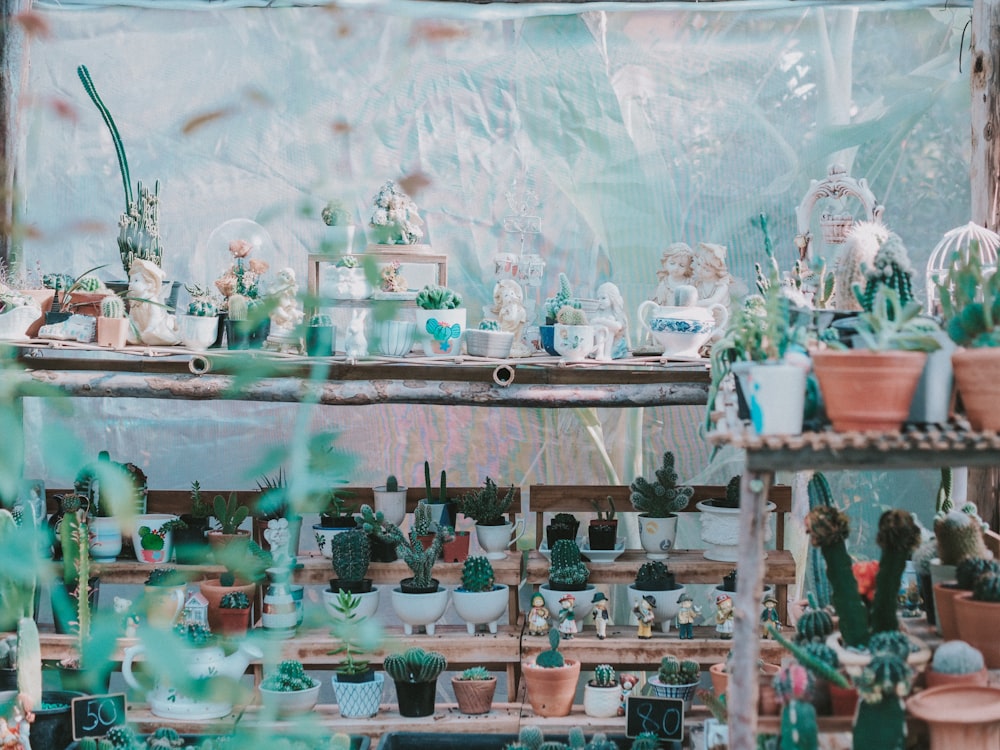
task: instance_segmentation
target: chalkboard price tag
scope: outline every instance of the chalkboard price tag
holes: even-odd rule
[[[84,737],[95,736],[104,736],[112,727],[127,724],[125,693],[118,694],[92,695],[73,699],[71,703],[71,710],[73,733],[73,739],[78,740]]]
[[[684,703],[683,699],[643,696],[629,696],[626,701],[626,737],[633,738],[644,732],[653,732],[661,739],[669,741],[682,741],[684,736]]]

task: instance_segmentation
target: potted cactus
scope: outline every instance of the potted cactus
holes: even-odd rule
[[[475,634],[477,625],[487,625],[490,633],[496,634],[499,622],[507,607],[507,587],[495,583],[495,575],[492,565],[486,556],[469,556],[463,564],[461,585],[452,592],[452,598],[456,612],[467,625],[469,635]]]
[[[431,512],[431,532],[438,526],[447,526],[453,528],[457,527],[457,502],[450,500],[448,495],[446,470],[442,469],[440,473],[440,481],[438,489],[435,491],[431,483],[431,473],[429,461],[424,462],[425,494],[424,501]]]
[[[370,718],[378,712],[381,702],[384,674],[373,671],[364,655],[376,648],[380,640],[380,631],[360,609],[362,598],[341,590],[331,605],[335,614],[331,633],[339,645],[330,654],[343,655],[343,661],[337,665],[332,681],[341,716],[345,718]]]
[[[330,580],[330,591],[344,590],[354,594],[364,594],[372,591],[372,580],[366,576],[371,559],[369,537],[362,528],[355,527],[332,537],[330,541],[331,563],[337,577]]]
[[[251,600],[244,591],[234,590],[227,592],[221,597],[217,614],[218,631],[222,636],[237,637],[245,635],[249,626]]]
[[[543,347],[547,353],[553,356],[559,356],[559,352],[554,347],[554,328],[559,310],[568,305],[572,307],[581,307],[581,303],[572,296],[572,291],[569,280],[565,273],[559,272],[558,277],[558,288],[554,297],[546,298],[544,302],[545,318],[545,324],[540,327],[540,339]]]
[[[971,591],[964,592],[954,599],[955,618],[959,638],[981,651],[988,669],[1000,669],[1000,644],[996,637],[996,628],[997,618],[1000,613],[1000,573],[994,568],[986,568],[984,572],[976,578]]]
[[[404,622],[404,634],[412,635],[414,628],[424,626],[428,635],[434,635],[435,624],[443,615],[449,600],[449,589],[440,585],[438,580],[432,577],[433,566],[438,560],[444,537],[444,530],[439,528],[430,544],[426,547],[418,537],[415,529],[411,528],[407,537],[401,537],[396,547],[397,555],[405,561],[413,576],[404,579],[391,592],[392,606],[397,616]]]
[[[955,584],[958,564],[967,559],[986,559],[988,555],[983,536],[983,525],[973,505],[969,503],[968,508],[944,510],[935,517],[934,528],[937,556],[929,564],[938,630],[946,641],[958,638],[952,601],[958,594]],[[942,489],[947,489],[943,480]]]
[[[528,699],[535,714],[544,717],[553,717],[568,716],[571,712],[580,674],[580,661],[566,658],[559,650],[560,638],[557,629],[551,629],[548,634],[550,648],[541,652],[533,659],[527,659],[522,662],[522,668]]]
[[[203,351],[218,344],[220,338],[219,313],[218,304],[204,285],[186,285],[185,287],[191,298],[184,313],[178,311],[177,320],[178,334],[184,347],[196,351]]]
[[[388,521],[381,510],[374,510],[370,505],[364,504],[360,507],[357,524],[368,536],[372,562],[390,563],[397,560],[396,545],[403,536],[397,525]]]
[[[597,329],[589,323],[586,313],[582,308],[566,304],[557,313],[553,333],[553,347],[565,361],[581,361],[595,354],[603,342],[596,339],[595,336],[607,334],[605,328]]]
[[[180,519],[185,526],[174,529],[174,552],[176,561],[180,564],[195,564],[204,563],[208,555],[208,544],[206,536],[209,526],[209,520],[212,510],[212,505],[202,495],[199,481],[195,480],[191,483],[190,498],[190,508],[188,512],[180,514]]]
[[[674,468],[675,462],[673,453],[669,451],[664,453],[661,467],[656,470],[652,481],[639,476],[631,484],[630,502],[638,513],[640,541],[648,559],[666,560],[676,537],[677,513],[688,506],[694,491],[693,487],[678,485],[678,475]]]
[[[356,228],[352,215],[342,200],[334,198],[330,200],[321,211],[321,219],[327,228],[320,245],[321,253],[332,254],[340,252],[351,252],[353,245]]]
[[[400,714],[405,717],[419,717],[432,715],[434,710],[437,679],[447,666],[446,657],[439,652],[427,651],[418,647],[412,647],[401,653],[388,654],[382,663],[385,671],[395,683]]]
[[[606,499],[607,510],[602,510],[602,504],[597,500],[591,500],[595,511],[595,518],[590,520],[588,531],[589,550],[612,550],[616,548],[618,540],[617,536],[618,522],[613,498],[609,495]]]
[[[480,546],[490,559],[502,559],[506,557],[506,549],[518,539],[523,531],[523,519],[519,519],[516,525],[507,517],[515,496],[513,484],[501,497],[496,483],[488,476],[484,487],[466,494],[458,501],[458,511],[474,521],[477,538]],[[517,529],[518,523],[521,527],[521,533]]]
[[[702,556],[709,560],[735,563],[738,559],[738,546],[741,533],[739,512],[741,475],[735,475],[727,484],[724,497],[699,501],[695,507],[700,511],[701,537],[706,546]],[[770,522],[765,516],[765,542],[770,541],[772,536]],[[766,514],[772,512],[776,507],[773,502],[768,501],[766,505]]]
[[[598,718],[609,718],[617,716],[622,701],[622,688],[618,681],[615,669],[609,664],[599,664],[594,669],[593,675],[584,686],[583,701],[584,711],[587,716]]]
[[[406,499],[407,487],[399,485],[396,476],[389,474],[384,485],[373,487],[374,503],[374,510],[383,514],[385,522],[398,526],[404,522],[406,511]]]
[[[330,315],[323,313],[316,313],[311,316],[305,331],[305,340],[306,352],[308,356],[317,356],[328,357],[334,354],[336,343],[336,328]]]
[[[124,300],[119,296],[112,294],[102,298],[100,302],[100,315],[97,320],[96,328],[97,342],[99,346],[120,349],[125,347],[128,330],[130,323],[126,313]]]
[[[213,549],[217,551],[225,546],[237,537],[249,537],[251,532],[240,528],[251,512],[248,506],[240,502],[236,492],[231,492],[228,499],[221,495],[216,495],[213,501],[213,511],[216,527],[208,531],[206,535]]]
[[[567,539],[572,541],[576,541],[579,528],[579,521],[572,513],[560,512],[554,515],[546,526],[545,531],[547,549],[551,551],[559,539]]]
[[[216,562],[226,569],[217,576],[207,577],[198,583],[200,593],[204,596],[208,603],[208,624],[213,631],[219,631],[223,626],[222,600],[230,593],[242,593],[250,602],[256,597],[257,587],[266,580],[266,570],[273,562],[270,554],[247,536],[236,540],[216,552]]]
[[[510,331],[502,331],[499,322],[495,320],[482,320],[477,329],[470,329],[465,333],[467,353],[472,356],[495,358],[503,359],[509,357],[514,341],[514,333]]]
[[[559,540],[556,544],[550,556],[549,581],[538,588],[550,613],[558,613],[561,609],[560,600],[567,591],[574,596],[573,614],[577,623],[581,623],[592,608],[593,598],[597,591],[595,585],[587,583],[590,573],[582,557],[580,549],[575,541],[567,540]]]
[[[258,688],[265,712],[282,717],[306,713],[314,708],[319,698],[320,681],[306,674],[300,661],[292,659],[280,662],[276,671],[266,675]]]
[[[461,354],[461,345],[466,329],[467,310],[462,306],[463,300],[460,295],[446,287],[435,285],[426,285],[418,292],[416,299],[417,308],[415,312],[417,341],[421,344],[427,357],[452,357]]]
[[[483,666],[469,667],[451,678],[451,683],[456,699],[459,711],[464,714],[473,715],[485,714],[490,711],[495,693],[497,681],[496,676],[492,674]]]
[[[925,673],[926,687],[931,688],[945,685],[960,684],[984,686],[988,684],[988,674],[982,652],[965,641],[953,640],[944,642],[938,646]]]
[[[653,608],[655,615],[655,622],[659,623],[663,633],[669,633],[672,624],[680,609],[680,597],[686,593],[686,586],[676,583],[675,577],[666,564],[658,560],[650,560],[643,563],[638,569],[633,583],[627,587],[630,602],[634,607],[642,597],[651,595],[654,599]]]
[[[696,661],[679,659],[673,655],[667,655],[662,658],[656,675],[650,678],[648,682],[653,694],[658,697],[674,698],[684,700],[686,710],[690,710],[693,698],[700,681],[700,666]]]

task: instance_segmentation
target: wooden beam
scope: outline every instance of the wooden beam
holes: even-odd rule
[[[21,13],[27,12],[31,6],[30,0],[0,0],[0,48],[0,261],[8,264],[14,254],[16,235],[14,231],[16,177],[18,160],[19,126],[19,103],[28,66],[28,41],[22,25],[13,20]]]

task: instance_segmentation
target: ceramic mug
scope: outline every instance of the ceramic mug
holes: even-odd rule
[[[508,522],[504,524],[492,526],[483,526],[477,523],[475,527],[478,541],[480,546],[486,554],[487,559],[504,559],[506,555],[506,549],[520,539],[524,532],[524,519],[519,517],[515,523]]]
[[[579,362],[597,353],[603,345],[607,332],[606,328],[587,325],[572,325],[556,324],[554,328],[554,347],[564,360],[572,362]]]

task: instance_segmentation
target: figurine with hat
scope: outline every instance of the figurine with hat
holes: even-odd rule
[[[559,599],[560,609],[558,616],[558,629],[564,640],[572,639],[574,635],[578,632],[574,613],[575,597],[570,593],[566,593]]]
[[[598,591],[594,596],[593,601],[593,608],[591,612],[597,633],[597,638],[602,640],[606,638],[608,624],[610,624],[610,615],[608,611],[608,599],[603,592]]]
[[[655,620],[655,612],[656,600],[654,596],[650,594],[646,594],[637,599],[633,606],[633,612],[637,619],[637,637],[641,639],[648,639],[652,638],[652,630]]]
[[[693,627],[700,619],[700,609],[694,605],[692,597],[685,592],[681,594],[678,600],[680,607],[675,619],[679,634],[679,639],[693,639]]]
[[[777,608],[778,601],[774,595],[768,594],[763,600],[763,608],[760,615],[760,624],[763,638],[770,638],[770,633],[769,624],[773,625],[775,630],[780,630],[782,626]]]
[[[720,593],[716,598],[716,602],[717,610],[715,615],[716,623],[716,631],[720,638],[725,639],[731,639],[734,625],[733,619],[734,615],[734,610],[732,598],[726,593]]]
[[[546,606],[543,594],[536,592],[531,595],[531,606],[527,615],[527,631],[529,635],[545,635],[549,632],[550,625],[549,621],[550,613]]]

